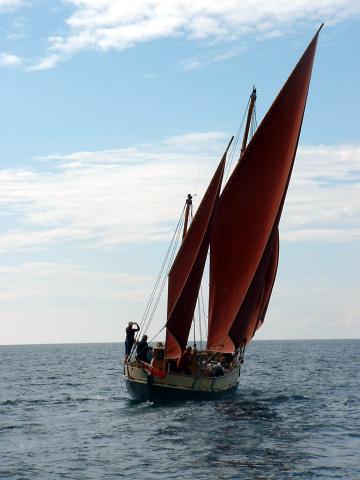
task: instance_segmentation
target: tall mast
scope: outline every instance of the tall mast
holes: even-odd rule
[[[254,85],[252,92],[250,96],[250,102],[248,112],[246,125],[242,144],[240,152],[239,162],[240,161],[244,153],[247,143],[250,127],[253,113],[257,96],[256,89]]]
[[[186,201],[186,206],[184,224],[182,240],[184,240],[185,236],[187,232],[188,222],[189,218],[189,214],[192,206],[192,195],[188,193]]]

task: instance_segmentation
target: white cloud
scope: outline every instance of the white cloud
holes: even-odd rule
[[[169,238],[182,208],[185,196],[189,192],[196,193],[200,199],[230,136],[220,132],[199,132],[168,138],[158,145],[140,145],[125,149],[91,152],[77,152],[65,155],[53,154],[42,158],[38,170],[0,170],[0,212],[4,219],[0,237],[0,251],[37,249],[60,243],[85,248],[106,248],[134,242],[146,242]],[[281,238],[287,240],[352,241],[360,238],[360,145],[340,145],[334,146],[300,147],[298,154],[281,224]]]
[[[151,72],[143,74],[141,78],[145,80],[150,80],[158,77],[158,74],[154,72]]]
[[[191,150],[204,149],[204,146],[207,150],[211,149],[212,150],[220,148],[220,142],[222,142],[229,136],[222,132],[195,132],[193,133],[179,135],[171,137],[163,142],[167,145],[178,148],[182,150],[187,149]]]
[[[38,297],[42,299],[56,296],[59,300],[63,298],[80,300],[80,297],[91,299],[116,299],[125,298],[133,300],[143,301],[152,286],[152,278],[146,276],[123,273],[115,273],[104,271],[93,271],[81,265],[72,264],[41,262],[32,262],[13,266],[0,266],[0,301],[5,302],[17,302],[27,300],[33,301]]]
[[[180,62],[180,66],[184,71],[195,70],[205,66],[210,65],[216,63],[220,63],[224,62],[241,54],[245,50],[245,46],[241,48],[232,48],[224,51],[212,52],[208,54],[184,60]]]
[[[78,152],[68,155],[51,155],[42,161],[38,171],[15,170],[0,170],[0,213],[9,220],[9,227],[3,230],[0,239],[0,250],[38,248],[48,244],[72,241],[89,246],[111,246],[134,241],[147,241],[168,238],[182,208],[184,197],[188,190],[200,192],[215,166],[214,148],[219,157],[226,141],[219,147],[219,139],[225,135],[217,132],[208,134],[194,134],[169,139],[158,146],[146,145],[126,149],[95,152]],[[15,219],[16,229],[12,228],[12,219]],[[192,138],[192,147],[188,144]]]
[[[24,3],[23,0],[0,0],[0,12],[5,10],[6,11],[10,10],[10,11],[14,10]]]
[[[310,240],[343,241],[359,239],[360,235],[360,145],[345,145],[329,146],[321,145],[309,147],[300,147],[288,193],[282,224],[283,232],[283,238],[289,240]]]
[[[62,56],[58,54],[51,54],[41,59],[36,63],[35,64],[28,67],[27,68],[28,71],[39,71],[48,70],[53,68],[60,62],[64,60],[64,56]]]
[[[21,58],[15,55],[4,52],[3,52],[1,53],[0,54],[0,67],[15,67],[21,65],[22,61]]]
[[[156,245],[137,245],[136,242],[155,242],[160,239],[169,240],[188,191],[198,193],[197,204],[230,137],[222,132],[195,132],[166,139],[158,145],[140,145],[123,149],[50,155],[39,159],[37,170],[15,169],[0,170],[0,250],[2,261],[0,268],[0,343],[88,341],[112,341],[121,337],[127,321],[140,319],[153,284],[152,271],[146,275],[135,274],[134,270],[149,272],[149,264],[141,260],[143,254],[154,256],[157,269],[163,259]],[[291,241],[358,241],[360,237],[360,145],[300,146],[285,207],[281,228],[281,238]],[[321,282],[316,274],[311,280],[295,277],[289,262],[280,262],[279,274],[267,319],[257,338],[304,338],[358,336],[359,290],[352,276],[344,286],[330,267],[333,277]],[[164,324],[166,305],[162,303],[149,334],[157,332]],[[31,262],[22,262],[20,258],[32,258]],[[92,249],[88,257],[86,249]],[[13,256],[20,250],[21,256]]]
[[[360,288],[358,284],[352,285],[335,285],[328,281],[320,283],[318,277],[314,277],[311,283],[302,284],[302,278],[294,278],[292,282],[284,282],[281,278],[282,261],[280,264],[280,271],[275,285],[269,310],[264,324],[256,335],[255,339],[265,339],[269,338],[284,339],[291,338],[295,339],[340,338],[360,338]]]
[[[66,0],[73,8],[73,12],[66,22],[67,26],[66,32],[49,37],[49,48],[51,55],[36,65],[34,69],[46,64],[48,69],[53,67],[62,59],[84,50],[94,50],[107,51],[111,49],[123,50],[144,42],[164,38],[183,36],[190,40],[202,41],[217,40],[225,41],[234,40],[251,35],[263,37],[273,37],[311,24],[313,29],[323,21],[329,24],[359,15],[360,5],[357,0],[299,0],[292,2],[285,0],[242,0],[225,0],[221,2],[210,0],[135,0],[126,3],[115,0]],[[184,68],[197,68],[201,60],[195,59],[185,64]]]
[[[121,339],[128,320],[139,318],[145,302],[152,288],[153,279],[143,275],[94,270],[89,267],[69,263],[47,262],[33,262],[16,265],[0,265],[0,344],[25,343],[47,343],[77,341],[79,342],[110,341]]]

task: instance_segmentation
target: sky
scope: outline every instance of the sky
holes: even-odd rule
[[[280,260],[277,278],[265,323],[255,339],[360,338],[360,136],[358,119],[360,110],[360,2],[356,0],[205,0],[134,0],[125,3],[112,0],[0,0],[0,344],[123,341],[127,321],[140,321],[188,192],[193,194],[195,210],[231,135],[238,130],[253,84],[258,89],[257,116],[259,123],[321,22],[326,22],[319,40],[305,116],[296,161],[280,227]],[[150,329],[151,335],[165,324],[165,299]]]

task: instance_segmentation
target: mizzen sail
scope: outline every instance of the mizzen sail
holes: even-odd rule
[[[170,271],[168,281],[168,297],[165,354],[166,358],[178,358],[185,348],[190,330],[205,264],[210,240],[210,231],[212,224],[213,215],[219,196],[227,152],[231,143],[224,154],[192,221]]]
[[[296,66],[260,125],[245,151],[240,163],[235,168],[220,198],[213,230],[210,247],[210,276],[208,348],[215,351],[231,352],[252,335],[263,319],[268,304],[275,275],[278,255],[277,228],[294,161],[304,113],[319,31],[318,31]]]

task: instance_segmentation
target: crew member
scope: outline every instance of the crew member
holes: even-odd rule
[[[133,347],[135,339],[135,333],[139,331],[140,329],[139,325],[135,322],[128,322],[128,326],[126,329],[125,350],[125,361],[126,363]]]
[[[137,344],[136,355],[136,359],[150,364],[152,356],[151,350],[153,349],[148,345],[147,339],[148,339],[147,335],[143,335],[142,340]]]
[[[189,375],[193,374],[192,373],[189,367],[192,363],[192,347],[188,346],[178,359],[177,362],[177,369],[184,372],[185,374]]]

